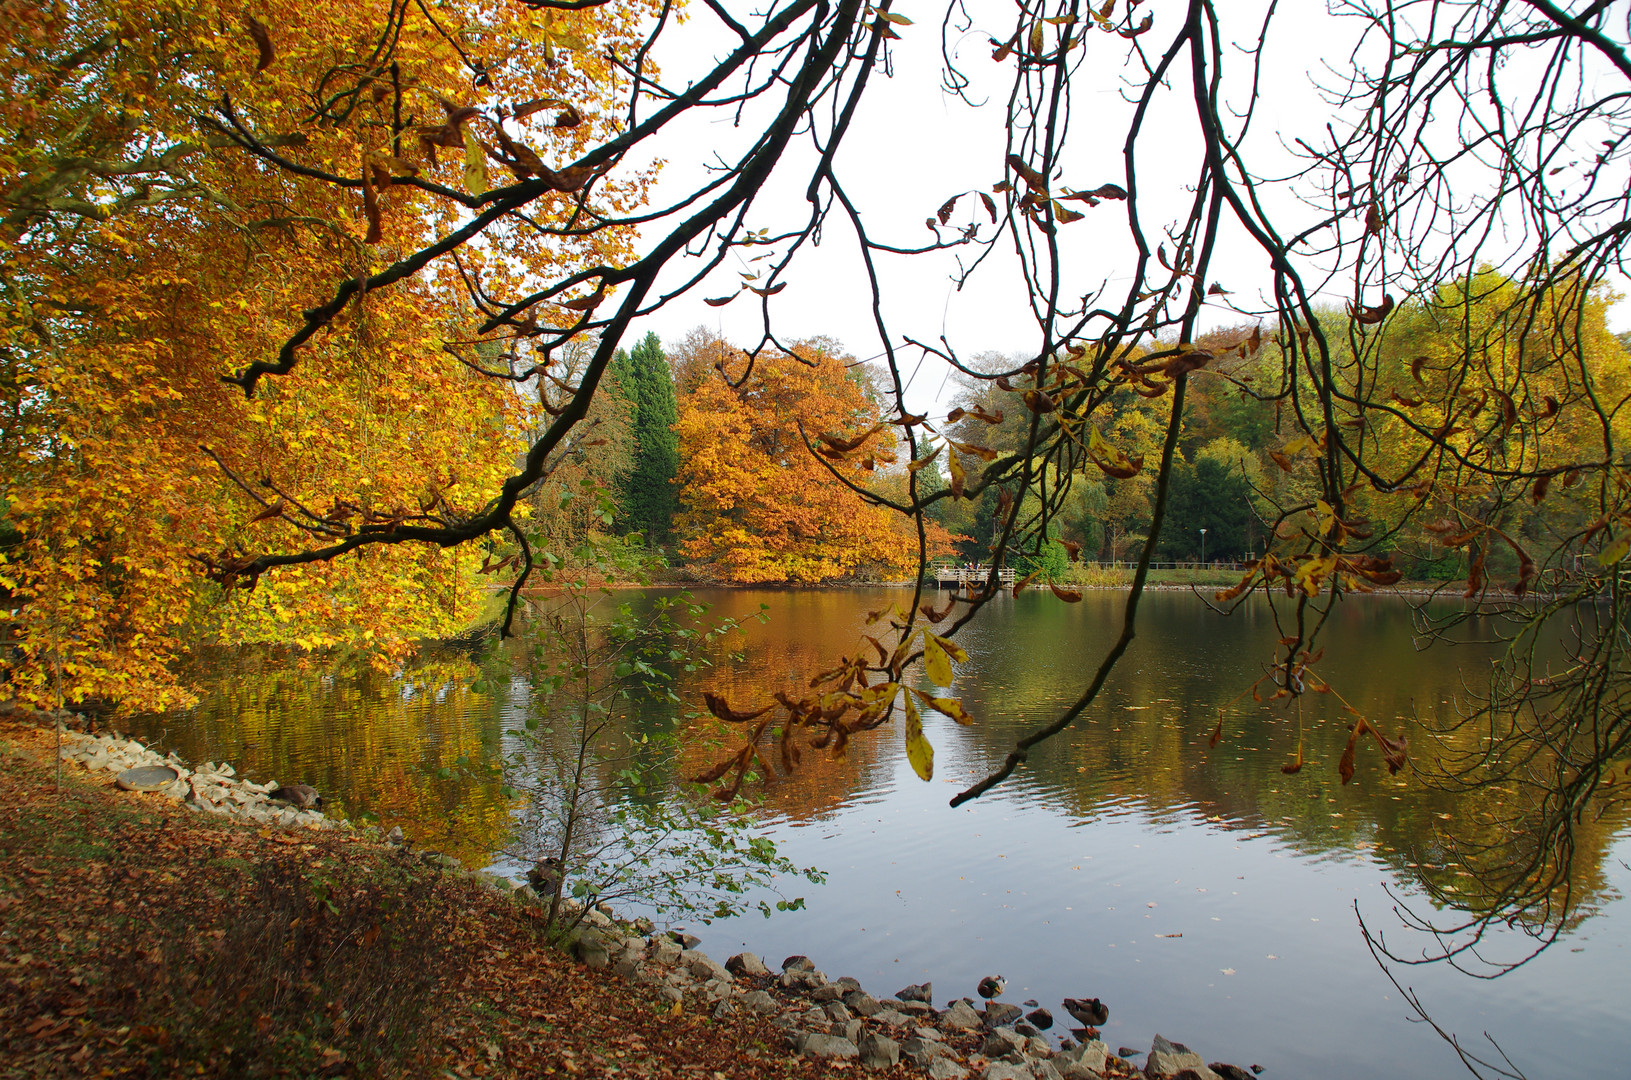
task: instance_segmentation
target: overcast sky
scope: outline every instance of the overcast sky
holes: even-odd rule
[[[917,20],[893,46],[893,77],[876,79],[837,160],[838,171],[877,240],[913,247],[931,238],[923,221],[953,194],[990,188],[1005,177],[1003,111],[1014,64],[993,62],[987,34],[1013,24],[1010,0],[970,1],[976,27],[953,43],[962,70],[974,80],[968,97],[990,103],[978,109],[941,90],[940,3],[906,0],[894,8]],[[951,280],[955,255],[879,260],[892,339],[949,340],[964,357],[988,350],[1031,355],[1040,339],[1011,257],[991,264],[972,289],[958,292]],[[1246,150],[1258,172],[1293,171],[1297,162],[1284,148],[1296,134],[1319,144],[1329,112],[1314,84],[1333,85],[1357,38],[1358,21],[1330,15],[1318,0],[1281,4],[1268,42],[1261,101]],[[819,335],[834,337],[861,359],[882,352],[851,230],[835,214],[819,248],[804,250],[771,306],[776,331],[785,339]],[[1060,183],[1079,190],[1125,181],[1121,148],[1128,118],[1128,43],[1115,35],[1094,33],[1072,87],[1074,113]],[[1140,210],[1150,236],[1188,209],[1198,153],[1184,78],[1169,90],[1146,126],[1139,160]],[[1086,218],[1060,228],[1070,296],[1105,288],[1107,300],[1119,304],[1133,261],[1123,203],[1085,208]],[[634,327],[672,342],[702,324],[738,343],[756,340],[761,330],[757,298],[747,295],[720,309],[702,301],[737,291],[746,256],[727,260],[704,285]],[[660,204],[695,186],[716,153],[732,161],[756,131],[751,112],[739,128],[731,115],[700,116],[666,134],[657,151],[667,160],[652,199]],[[700,3],[657,51],[665,82],[674,87],[706,70],[736,41]],[[808,214],[803,194],[813,156],[805,139],[760,196],[747,224],[779,231]],[[1237,229],[1224,237],[1211,279],[1233,291],[1229,299],[1247,309],[1261,309],[1269,277],[1266,257]],[[1260,0],[1222,4],[1226,33],[1244,45],[1256,41],[1265,4]],[[1139,9],[1154,14],[1154,28],[1143,40],[1158,55],[1184,16],[1185,0],[1149,0]],[[1289,233],[1318,214],[1283,189],[1269,192],[1269,205]],[[1248,57],[1237,51],[1225,55],[1226,85],[1235,87],[1231,102],[1242,105],[1251,74]],[[917,375],[912,396],[939,397],[945,372],[931,365]],[[1219,301],[1206,312],[1213,325],[1244,321]],[[1340,280],[1323,295],[1334,305],[1347,299]],[[976,201],[965,197],[953,221],[966,220]],[[757,5],[727,3],[745,15]],[[685,272],[695,272],[698,260],[681,260]]]

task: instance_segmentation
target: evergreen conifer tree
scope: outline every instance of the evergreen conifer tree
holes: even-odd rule
[[[673,382],[661,341],[655,333],[649,333],[629,352],[619,350],[611,364],[621,395],[633,405],[635,446],[634,466],[620,484],[619,501],[625,527],[643,532],[652,545],[666,540],[675,508],[674,478],[679,464],[678,438],[672,428],[678,417]]]

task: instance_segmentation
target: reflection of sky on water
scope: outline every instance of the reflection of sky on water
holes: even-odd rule
[[[937,1003],[968,994],[985,973],[1008,976],[1007,1000],[1037,999],[1067,1025],[1057,1003],[1064,997],[1099,996],[1112,1006],[1106,1041],[1145,1049],[1155,1032],[1189,1043],[1210,1060],[1265,1064],[1273,1077],[1446,1076],[1461,1069],[1451,1052],[1425,1025],[1409,1023],[1410,1010],[1374,964],[1359,933],[1354,906],[1398,951],[1411,951],[1384,885],[1411,899],[1409,884],[1367,854],[1326,852],[1311,859],[1271,832],[1235,829],[1177,809],[1153,816],[1129,801],[1100,807],[1090,820],[1061,813],[1015,791],[953,811],[944,805],[951,784],[921,785],[902,764],[893,782],[818,820],[780,822],[773,834],[791,859],[829,872],[824,888],[793,882],[788,892],[808,897],[809,911],[696,928],[706,950],[722,956],[747,947],[774,964],[790,953],[808,953],[829,976],[852,975],[875,994],[890,994],[909,983],[933,979]],[[1438,967],[1401,972],[1439,1023],[1472,1044],[1486,1029],[1537,1079],[1563,1063],[1569,1076],[1621,1076],[1631,923],[1627,900],[1614,900],[1577,932],[1511,976],[1480,983]],[[1488,955],[1520,955],[1529,939],[1511,932]],[[1631,874],[1617,861],[1608,876],[1619,894],[1631,889]],[[1615,855],[1631,860],[1631,842],[1622,837]],[[943,748],[952,732],[933,732]]]
[[[1309,766],[1293,777],[1279,771],[1299,744],[1296,720],[1240,695],[1261,672],[1279,631],[1263,612],[1216,618],[1188,594],[1147,596],[1139,636],[1097,704],[1076,728],[1037,749],[1001,789],[957,811],[946,800],[999,761],[1018,738],[1074,698],[1119,627],[1122,597],[1092,593],[1076,606],[1031,593],[1001,601],[961,638],[971,654],[954,689],[979,722],[966,730],[935,714],[924,719],[936,752],[936,780],[924,785],[907,768],[894,727],[855,740],[844,760],[807,750],[799,773],[765,791],[764,817],[790,859],[828,871],[827,885],[787,884],[809,910],[693,928],[719,959],[746,946],[774,962],[804,952],[831,976],[852,975],[880,996],[930,978],[942,1004],[993,972],[1009,977],[1008,1000],[1038,999],[1057,1013],[1062,996],[1101,996],[1112,1008],[1107,1041],[1146,1049],[1154,1032],[1191,1044],[1208,1059],[1267,1065],[1266,1079],[1456,1075],[1461,1066],[1375,967],[1358,931],[1355,908],[1401,953],[1427,947],[1402,931],[1388,890],[1428,912],[1418,875],[1456,886],[1466,871],[1446,864],[1438,832],[1467,818],[1468,801],[1386,773],[1372,747],[1362,747],[1355,783],[1339,786],[1334,767],[1346,733],[1344,713],[1327,697],[1309,704],[1301,728]],[[431,665],[409,684],[259,668],[231,673],[193,714],[149,721],[190,759],[230,759],[252,778],[310,779],[350,812],[369,811],[420,840],[474,861],[497,846],[511,812],[492,778],[460,770],[458,759],[486,763],[533,709],[524,679],[496,679],[493,696],[471,693],[458,665]],[[1512,975],[1484,983],[1435,967],[1399,971],[1440,1023],[1474,1045],[1488,1029],[1531,1075],[1623,1075],[1621,1003],[1631,999],[1630,830],[1607,823],[1588,876],[1600,910],[1555,947]],[[772,615],[731,644],[745,655],[678,689],[689,702],[712,688],[741,708],[763,703],[778,686],[801,693],[810,675],[857,648],[869,612],[907,599],[901,591],[701,591],[718,614],[748,619],[767,602]],[[1444,709],[1489,662],[1482,646],[1419,655],[1404,605],[1372,598],[1346,603],[1334,618],[1321,671],[1348,701],[1393,732],[1406,714]],[[682,775],[716,760],[738,733],[705,723],[687,728]],[[1530,939],[1509,931],[1490,955],[1518,957]],[[653,708],[636,720],[643,731],[675,722],[672,708]],[[1207,746],[1220,707],[1225,713],[1223,742]]]

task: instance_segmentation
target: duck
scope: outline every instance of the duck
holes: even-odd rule
[[[1106,1023],[1108,1018],[1108,1008],[1098,998],[1082,999],[1066,998],[1063,1002],[1064,1009],[1079,1022],[1089,1027],[1098,1027]]]
[[[1005,976],[997,975],[983,977],[977,985],[977,991],[981,997],[989,1000],[997,997],[1004,991],[1006,984]]]
[[[279,785],[268,794],[270,799],[287,803],[302,809],[319,808],[323,806],[323,798],[312,786],[305,784]]]

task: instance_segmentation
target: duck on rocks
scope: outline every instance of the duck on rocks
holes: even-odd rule
[[[1089,1027],[1098,1027],[1106,1023],[1108,1018],[1108,1008],[1098,998],[1082,999],[1066,998],[1063,1002],[1064,1010],[1079,1022]]]
[[[301,809],[322,808],[323,798],[312,786],[305,784],[278,785],[268,796],[273,800],[287,803]]]
[[[1005,976],[997,975],[988,975],[980,980],[977,986],[977,991],[981,997],[989,1000],[997,997],[1004,991],[1006,984]]]

